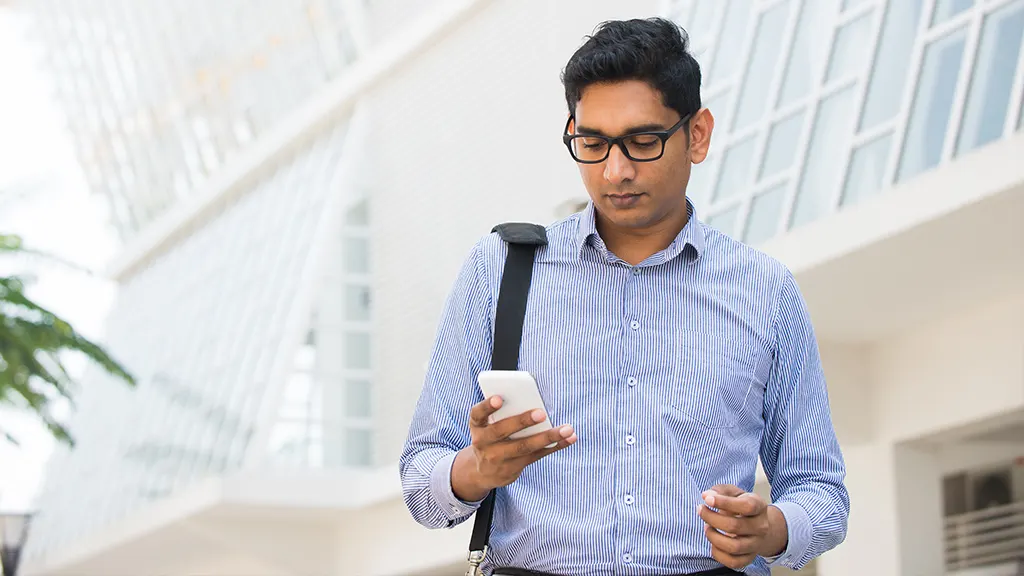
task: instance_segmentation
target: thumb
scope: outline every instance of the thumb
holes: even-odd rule
[[[728,484],[718,484],[703,493],[703,496],[707,496],[711,492],[725,496],[732,497],[739,497],[747,492],[734,485]]]

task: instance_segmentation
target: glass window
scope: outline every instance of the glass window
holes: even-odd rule
[[[349,225],[359,226],[363,226],[367,225],[369,220],[368,207],[368,200],[362,200],[349,209],[346,214],[345,223]]]
[[[741,68],[743,54],[740,53],[744,45],[743,39],[747,37],[747,28],[753,9],[753,0],[728,0],[723,28],[718,38],[717,48],[712,65],[707,78],[708,85],[724,80],[738,73]]]
[[[309,403],[313,381],[309,373],[292,373],[285,384],[279,418],[304,419],[309,418]]]
[[[1022,99],[1019,112],[1018,113],[1018,121],[1017,130],[1024,130],[1024,96]]]
[[[369,251],[368,240],[364,238],[354,237],[348,237],[343,240],[344,248],[344,271],[350,273],[363,274],[370,272]]]
[[[872,16],[870,13],[846,24],[837,32],[826,76],[826,83],[853,74],[860,73],[866,64],[870,51],[868,45],[870,41]]]
[[[727,235],[732,236],[735,234],[736,226],[736,222],[738,214],[738,207],[734,207],[723,212],[718,213],[708,218],[707,225],[718,230]]]
[[[348,418],[370,418],[372,409],[371,392],[371,381],[364,379],[350,379],[346,381],[345,413]]]
[[[895,117],[900,111],[902,98],[907,79],[911,75],[907,74],[921,16],[923,0],[900,0],[887,2],[877,56],[873,62],[869,87],[860,124],[860,130],[872,127]]]
[[[828,45],[832,31],[832,25],[822,25],[821,22],[833,22],[838,6],[838,0],[817,0],[803,3],[803,9],[797,26],[796,35],[790,51],[779,101],[779,106],[785,106],[809,95],[812,86],[818,82],[828,50]]]
[[[370,287],[363,285],[358,285],[350,284],[345,286],[345,319],[348,321],[368,321],[370,318]]]
[[[712,176],[715,167],[712,159],[709,158],[699,164],[691,164],[690,178],[686,190],[686,196],[697,206],[709,197],[710,188],[712,183]]]
[[[851,205],[880,191],[883,185],[883,180],[890,154],[892,137],[891,133],[862,145],[853,152],[847,177],[841,201],[842,205]]]
[[[778,122],[772,127],[766,149],[760,175],[763,178],[777,174],[792,167],[796,156],[796,151],[804,123],[806,112],[802,109],[800,112]]]
[[[798,185],[791,226],[795,227],[813,220],[822,215],[830,208],[830,202],[839,186],[848,152],[849,143],[852,133],[849,124],[854,112],[855,99],[854,95],[855,87],[851,87],[833,95],[822,101],[817,113],[802,177]]]
[[[346,430],[345,441],[345,463],[349,466],[370,466],[372,463],[372,434],[370,430],[364,429],[355,429],[351,428]]]
[[[982,31],[981,40],[957,147],[958,154],[974,149],[1001,137],[1010,107],[1010,98],[1024,31],[1024,2],[1017,2],[986,17]]]
[[[717,95],[713,98],[702,101],[703,106],[707,108],[711,113],[715,121],[715,126],[727,126],[731,125],[732,99],[733,90],[729,89]]]
[[[934,25],[944,22],[969,9],[975,4],[974,0],[937,0],[936,3],[931,23]]]
[[[935,166],[939,163],[949,121],[965,43],[965,29],[961,30],[933,42],[926,47],[920,78],[914,99],[899,168],[898,180],[903,180]]]
[[[695,44],[702,44],[713,36],[713,32],[711,29],[714,23],[716,7],[721,3],[721,0],[695,0],[692,14],[686,27],[688,33]]]
[[[347,332],[345,335],[345,364],[347,368],[354,369],[371,369],[370,335],[365,332]]]
[[[774,6],[762,14],[759,20],[751,57],[744,75],[743,86],[735,121],[734,130],[750,125],[761,119],[767,106],[765,95],[774,78],[783,38],[783,32],[789,11],[790,2],[787,1]]]
[[[745,190],[751,182],[755,138],[751,137],[740,143],[733,146],[726,151],[720,171],[714,198],[716,202],[722,199],[733,197]]]
[[[776,235],[778,230],[787,184],[784,183],[774,187],[756,196],[752,201],[747,224],[744,234],[744,242],[752,245],[761,243]]]

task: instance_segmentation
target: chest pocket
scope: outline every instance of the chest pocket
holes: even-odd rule
[[[679,332],[676,337],[675,354],[675,368],[670,405],[685,417],[710,429],[726,429],[734,427],[751,400],[755,368],[742,342],[693,332]]]

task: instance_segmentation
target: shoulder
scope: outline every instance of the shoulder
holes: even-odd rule
[[[752,297],[774,307],[787,291],[795,288],[795,279],[791,270],[782,262],[761,250],[739,241],[706,224],[703,226],[705,238],[705,260],[711,273],[727,281],[728,284],[745,292],[749,292]],[[771,299],[766,299],[765,295],[771,295]]]
[[[547,239],[547,245],[541,247],[538,251],[538,260],[545,260],[556,254],[560,254],[573,245],[578,228],[578,220],[581,214],[577,213],[543,226]],[[508,252],[508,245],[497,232],[492,232],[479,239],[473,248],[473,252],[490,275],[499,275]]]

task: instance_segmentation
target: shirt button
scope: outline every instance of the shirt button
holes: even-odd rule
[[[627,435],[625,440],[627,445],[631,445],[635,444],[636,441],[634,436],[632,435]]]
[[[641,268],[637,267],[635,267],[632,269],[632,273],[635,275],[640,275],[641,273]]]
[[[624,563],[628,564],[632,563],[633,559],[631,554],[627,553],[625,554],[624,554],[622,558]]]
[[[637,383],[637,379],[634,377],[629,377],[627,380],[628,385],[631,387],[635,386]]]
[[[632,505],[635,501],[633,496],[631,495],[627,495],[624,497],[624,501],[626,505]]]
[[[630,324],[631,329],[635,330],[639,330],[640,325],[638,321],[634,320]]]

